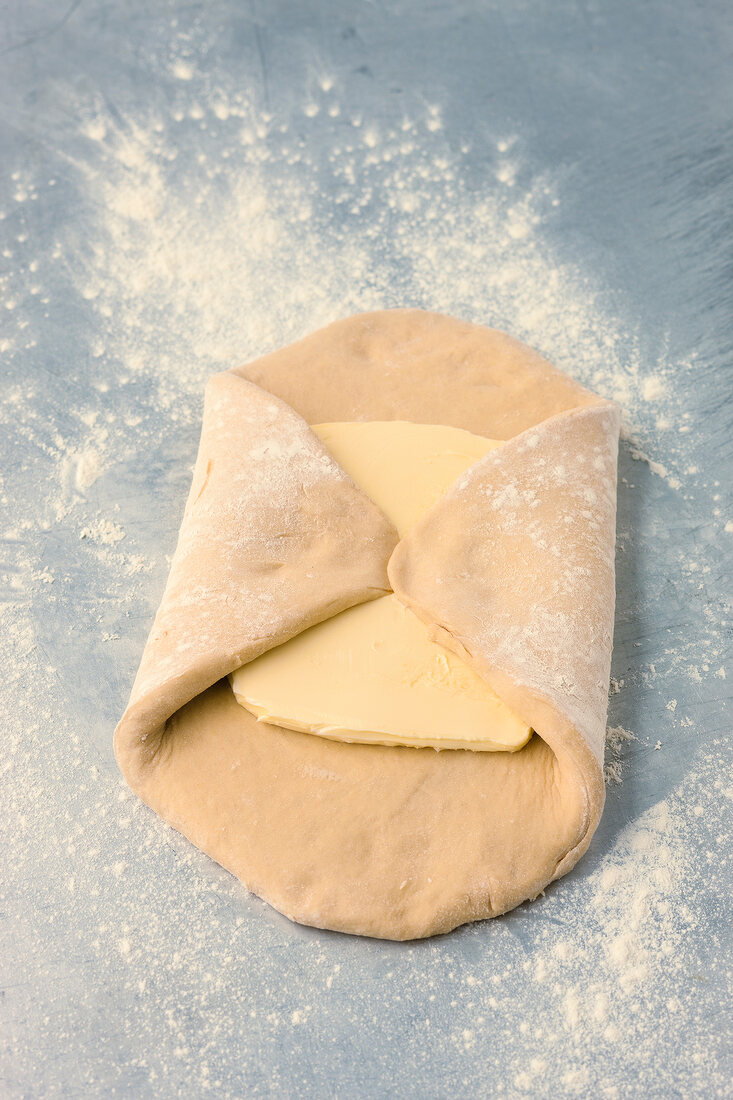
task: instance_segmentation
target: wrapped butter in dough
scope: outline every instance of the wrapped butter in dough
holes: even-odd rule
[[[243,666],[229,677],[236,699],[260,721],[348,742],[484,751],[517,751],[527,743],[532,731],[461,658],[429,638],[426,626],[392,593],[346,610]],[[501,443],[455,428],[398,421],[380,421],[313,425],[313,430],[347,473],[364,490],[403,536],[440,497],[465,469]]]
[[[118,763],[134,791],[174,827],[287,916],[308,925],[398,940],[426,936],[501,913],[534,896],[572,867],[588,847],[603,808],[602,762],[614,609],[614,542],[618,411],[516,341],[490,329],[418,310],[393,310],[349,318],[241,368],[215,376],[207,385],[201,443],[171,572],[115,742]],[[424,624],[428,637],[462,660],[536,735],[518,752],[481,752],[347,743],[262,723],[236,702],[227,678],[234,670],[345,610],[391,594]],[[308,425],[347,421],[405,421],[454,427],[504,444],[477,458],[403,534],[342,467]]]

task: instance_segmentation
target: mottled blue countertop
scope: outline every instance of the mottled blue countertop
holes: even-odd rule
[[[733,266],[733,17],[725,2],[425,2],[67,2],[10,0],[0,21],[0,461],[2,796],[0,879],[0,1094],[10,1097],[710,1097],[730,1094],[729,1000],[731,565],[733,554]],[[609,720],[607,811],[587,855],[568,877],[507,917],[414,945],[368,941],[294,926],[247,892],[134,800],[118,776],[110,745],[166,575],[195,453],[205,378],[359,309],[415,304],[505,328],[626,409],[620,468],[616,632]]]

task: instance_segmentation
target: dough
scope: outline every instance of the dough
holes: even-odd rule
[[[420,619],[392,594],[352,608],[312,628],[239,668],[229,679],[237,701],[261,721],[345,741],[487,751],[517,751],[528,741],[532,731],[458,655],[432,641]],[[338,462],[403,535],[437,502],[461,473],[500,443],[455,428],[393,421],[326,424],[312,428]]]
[[[132,788],[165,819],[282,912],[304,924],[403,940],[445,931],[467,921],[498,914],[537,894],[576,863],[588,846],[603,807],[602,759],[614,605],[613,566],[618,412],[508,336],[439,315],[402,309],[350,318],[236,371],[213,377],[207,387],[201,445],[170,576],[128,705],[114,737],[118,761]],[[254,657],[341,610],[389,592],[390,583],[438,641],[461,656],[538,734],[518,753],[480,753],[348,744],[260,724],[237,704],[224,677]],[[508,443],[481,458],[400,541],[394,527],[339,468],[307,424],[362,419],[447,424]]]

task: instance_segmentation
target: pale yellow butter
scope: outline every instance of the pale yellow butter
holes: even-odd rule
[[[430,640],[425,625],[392,594],[348,610],[312,628],[237,670],[230,678],[237,701],[262,721],[343,741],[485,751],[517,751],[529,740],[532,731],[462,659]],[[403,535],[469,466],[500,443],[451,427],[392,421],[316,425],[314,429],[346,472],[375,501]]]
[[[402,536],[445,492],[467,468],[501,443],[456,428],[440,425],[426,425],[403,421],[370,421],[319,424],[312,427],[339,464],[371,499],[376,503]]]

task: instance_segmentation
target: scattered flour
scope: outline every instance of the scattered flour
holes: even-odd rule
[[[606,751],[606,762],[604,766],[604,778],[607,783],[612,782],[618,784],[622,782],[625,765],[621,758],[624,748],[631,742],[636,740],[636,736],[630,731],[620,726],[615,727],[607,727],[605,743]]]
[[[84,539],[88,538],[105,545],[113,545],[125,538],[125,532],[119,525],[108,519],[103,519],[100,517],[91,524],[85,527],[81,530],[79,535],[80,539]]]

